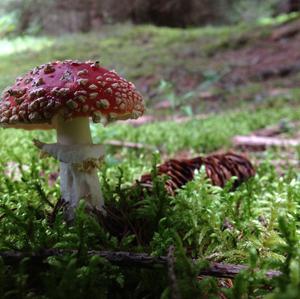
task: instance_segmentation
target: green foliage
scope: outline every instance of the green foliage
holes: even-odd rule
[[[136,211],[130,215],[132,221],[141,220],[149,225],[146,233],[150,243],[135,245],[134,238],[127,236],[120,240],[109,234],[95,219],[84,212],[84,202],[78,207],[76,220],[72,226],[67,226],[63,221],[60,212],[50,226],[45,211],[50,211],[55,199],[51,190],[39,173],[45,166],[43,160],[33,160],[30,170],[23,172],[21,181],[15,182],[4,175],[1,179],[1,195],[2,199],[0,219],[0,250],[15,250],[37,251],[42,248],[79,249],[78,254],[48,259],[49,270],[34,270],[27,259],[19,267],[12,270],[1,264],[0,271],[3,298],[14,298],[22,296],[38,296],[42,291],[44,298],[64,298],[67,293],[78,299],[85,294],[98,298],[106,298],[107,294],[113,292],[121,292],[122,287],[136,293],[137,298],[150,291],[153,284],[160,286],[157,292],[166,295],[170,292],[167,281],[162,279],[167,273],[161,270],[152,276],[149,271],[125,270],[111,265],[102,259],[87,256],[87,250],[119,250],[144,251],[155,254],[165,254],[170,245],[175,245],[178,250],[176,268],[177,281],[180,292],[187,298],[193,294],[215,294],[217,289],[215,279],[191,280],[204,264],[191,264],[187,261],[185,251],[201,260],[210,259],[235,263],[249,263],[250,268],[237,277],[234,288],[225,291],[229,298],[243,298],[247,293],[250,297],[268,293],[262,287],[266,282],[262,273],[253,270],[257,267],[264,269],[275,267],[281,269],[286,275],[267,283],[275,286],[274,296],[278,296],[290,287],[296,292],[299,285],[298,272],[299,259],[298,248],[299,235],[295,221],[284,221],[284,219],[297,219],[299,215],[299,205],[300,183],[296,174],[290,171],[288,177],[278,178],[271,166],[267,163],[261,166],[256,177],[233,192],[231,188],[233,182],[229,182],[225,189],[214,187],[206,180],[202,170],[196,175],[195,180],[186,185],[174,198],[166,197],[162,179],[154,179],[154,193],[137,201],[136,193],[127,187],[127,182],[131,181],[133,175],[126,170],[130,161],[126,161],[114,167],[119,171],[103,172],[104,190],[109,202],[114,202],[121,208],[126,200]],[[156,177],[156,169],[152,166],[152,177]],[[158,157],[154,156],[153,165],[158,164]]]
[[[178,289],[183,298],[203,297],[214,298],[220,290],[215,279],[205,278],[199,281],[196,277],[202,267],[206,266],[206,260],[212,261],[247,264],[249,268],[236,277],[233,288],[221,290],[230,298],[298,298],[300,278],[299,225],[300,183],[299,176],[295,170],[286,168],[282,177],[278,175],[268,159],[272,160],[276,153],[271,151],[266,155],[266,161],[260,165],[256,176],[232,192],[233,180],[223,189],[212,186],[205,177],[203,169],[196,173],[195,179],[173,196],[168,196],[163,187],[166,178],[158,178],[155,165],[160,163],[160,157],[147,149],[135,149],[107,147],[107,155],[99,172],[106,203],[121,212],[126,225],[120,227],[126,232],[117,234],[99,223],[98,218],[86,214],[83,201],[78,207],[76,221],[69,226],[64,222],[62,212],[51,218],[51,212],[60,195],[57,179],[58,163],[51,158],[39,159],[38,152],[31,143],[35,137],[48,143],[54,141],[54,132],[8,130],[0,129],[0,250],[16,250],[35,252],[47,248],[78,250],[79,253],[45,259],[42,268],[33,264],[26,258],[18,266],[9,267],[0,259],[0,298],[129,298],[169,298],[172,291],[166,269],[138,269],[112,266],[107,260],[87,255],[87,250],[126,250],[134,252],[146,252],[153,255],[166,255],[170,246],[174,245],[176,249],[175,275]],[[26,38],[1,41],[1,86],[8,84],[18,74],[37,64],[53,59],[98,57],[100,52],[105,63],[120,70],[132,79],[137,78],[142,74],[147,77],[154,73],[158,74],[157,84],[160,97],[167,97],[174,107],[180,105],[186,108],[198,92],[191,91],[177,96],[176,85],[165,78],[170,63],[180,67],[180,58],[174,62],[175,56],[190,45],[208,47],[198,55],[206,59],[209,51],[215,52],[218,47],[231,46],[231,41],[249,29],[238,27],[233,30],[227,27],[181,30],[142,26],[135,29],[124,25],[114,37],[110,32],[85,35],[72,35],[62,38]],[[168,122],[159,122],[138,127],[118,124],[103,128],[98,125],[92,125],[94,143],[100,143],[113,139],[144,143],[161,149],[164,155],[188,149],[195,154],[210,152],[221,147],[226,148],[234,135],[245,134],[265,126],[300,119],[299,103],[289,97],[272,99],[265,97],[255,107],[240,105],[236,110],[208,116],[204,119],[192,119],[184,123]],[[206,90],[219,81],[223,73],[203,68],[201,75],[205,79],[198,87],[200,91]],[[147,171],[151,172],[154,191],[150,194],[137,187],[132,189],[132,182]],[[270,267],[282,271],[283,275],[277,278],[266,279],[264,273]],[[192,59],[184,66],[190,73],[200,68]],[[36,50],[29,50],[34,43]],[[196,259],[195,263],[190,262],[191,257]],[[295,100],[300,94],[294,93]],[[166,55],[173,51],[174,56]]]
[[[0,272],[3,298],[15,298],[24,294],[35,297],[42,293],[48,298],[53,298],[53,285],[59,285],[57,296],[64,297],[66,293],[72,293],[75,298],[85,293],[95,296],[94,289],[100,289],[99,298],[110,292],[121,293],[123,284],[129,298],[133,291],[138,298],[152,291],[152,284],[157,285],[156,298],[163,294],[169,294],[168,283],[164,269],[157,271],[115,268],[103,260],[92,262],[86,250],[116,250],[143,251],[157,255],[165,255],[169,246],[181,244],[189,256],[233,263],[249,263],[249,249],[252,255],[249,271],[242,274],[236,279],[234,288],[225,292],[234,299],[251,294],[255,296],[260,292],[264,293],[262,275],[252,271],[256,267],[263,269],[280,268],[287,275],[281,280],[268,281],[274,288],[274,298],[279,298],[287,285],[297,294],[299,257],[296,241],[300,236],[292,219],[299,219],[300,185],[299,176],[292,170],[288,170],[286,176],[280,178],[268,161],[260,166],[257,176],[233,192],[231,188],[233,180],[223,189],[212,186],[205,178],[203,170],[197,173],[195,179],[178,192],[175,197],[168,197],[163,188],[164,178],[156,178],[156,164],[160,162],[156,154],[152,158],[146,150],[123,149],[117,152],[111,148],[101,169],[102,175],[101,180],[106,202],[127,213],[128,223],[138,223],[139,232],[129,230],[127,235],[120,238],[109,233],[96,219],[85,214],[83,203],[79,206],[75,223],[71,226],[65,225],[60,212],[50,224],[48,216],[59,196],[58,182],[50,184],[52,175],[58,172],[57,162],[52,159],[38,159],[38,154],[31,141],[35,137],[47,141],[53,140],[50,132],[24,132],[16,130],[2,130],[0,136],[1,144],[0,175],[0,250],[37,251],[44,248],[79,249],[79,255],[68,255],[62,258],[48,259],[47,263],[52,270],[29,270],[31,266],[26,260],[19,268],[11,269],[1,263]],[[280,102],[273,108],[257,110],[255,114],[245,111],[215,116],[202,121],[190,121],[185,124],[159,123],[136,128],[112,126],[105,129],[94,126],[93,131],[95,143],[114,138],[157,144],[163,143],[170,152],[187,147],[197,149],[200,144],[205,152],[225,144],[233,134],[241,134],[284,118],[297,118],[299,112],[295,109],[280,106]],[[213,279],[187,284],[188,278],[199,270],[196,265],[176,271],[181,292],[189,294],[201,290],[215,295],[216,283]],[[151,196],[129,186],[141,173],[151,170],[154,183],[154,191]],[[177,263],[185,263],[181,253]],[[281,214],[290,222],[282,222]],[[161,133],[168,130],[168,134]]]
[[[298,18],[299,18],[299,12],[291,12],[293,13],[285,14],[281,14],[275,17],[269,18],[271,17],[265,17],[260,19],[259,22],[262,25],[278,25],[286,23],[294,20]]]
[[[281,245],[281,249],[286,255],[285,262],[281,266],[282,276],[275,280],[276,284],[276,288],[274,293],[267,296],[268,299],[277,299],[281,298],[294,299],[298,298],[300,295],[300,261],[299,238],[299,223],[294,219],[298,219],[298,215],[293,215],[296,216],[292,218],[287,215],[281,215],[279,219],[279,228],[282,235],[285,241],[285,243]]]
[[[175,90],[175,86],[170,82],[164,81],[166,80],[161,80],[158,89],[159,94],[166,99],[170,103],[172,110],[174,114],[178,108],[186,115],[188,116],[192,116],[193,115],[193,111],[191,105],[189,104],[190,100],[194,98],[195,96],[195,92],[193,91],[188,92],[182,95],[177,95]]]
[[[50,268],[43,278],[45,285],[46,294],[44,295],[48,298],[65,298],[70,295],[73,298],[81,298],[85,297],[98,298],[107,298],[108,293],[107,292],[108,289],[114,287],[114,284],[119,285],[121,288],[124,279],[118,267],[110,265],[105,259],[95,256],[84,259],[82,256],[79,258],[75,256],[69,256],[62,258],[49,258],[48,261]]]
[[[3,37],[8,35],[12,33],[16,30],[16,17],[15,13],[9,13],[11,14],[7,14],[0,16],[0,37]]]
[[[240,22],[242,18],[242,20],[248,22],[255,22],[260,19],[263,18],[267,18],[272,16],[276,7],[276,5],[278,5],[280,1],[278,0],[261,1],[257,0],[238,0],[240,1],[235,1],[235,2],[232,6],[232,11],[228,13],[229,16],[232,21]]]

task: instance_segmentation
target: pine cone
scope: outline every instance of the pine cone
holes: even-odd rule
[[[194,177],[194,171],[204,165],[205,167],[207,177],[211,180],[212,184],[217,186],[224,187],[227,182],[234,176],[237,178],[234,184],[235,188],[251,177],[255,175],[255,170],[252,164],[246,157],[230,152],[227,153],[211,155],[207,157],[198,157],[191,159],[178,160],[174,159],[169,160],[158,166],[157,171],[158,175],[166,175],[169,177],[165,184],[166,189],[169,194],[173,195],[176,190],[184,185]],[[150,190],[152,187],[152,181],[151,174],[144,174],[137,183],[141,186]]]

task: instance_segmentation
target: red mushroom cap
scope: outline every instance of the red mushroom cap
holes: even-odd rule
[[[3,93],[3,99],[0,103],[0,125],[11,127],[16,127],[32,129],[39,128],[51,129],[55,126],[52,122],[53,117],[60,111],[66,119],[71,119],[77,117],[92,117],[94,122],[99,122],[104,119],[110,121],[120,119],[137,118],[143,114],[144,110],[144,106],[142,97],[136,90],[134,85],[118,75],[115,71],[110,71],[104,68],[100,67],[99,62],[82,62],[68,60],[64,61],[58,61],[36,67],[25,75],[16,79],[16,83]]]

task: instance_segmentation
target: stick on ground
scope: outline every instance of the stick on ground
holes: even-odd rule
[[[159,256],[157,257],[151,256],[145,253],[118,252],[108,251],[89,251],[87,255],[94,256],[99,256],[104,258],[113,264],[120,266],[129,267],[151,268],[166,267],[168,264],[168,256]],[[14,265],[18,264],[23,258],[29,258],[33,264],[42,264],[45,259],[51,256],[62,256],[68,254],[77,254],[78,250],[70,250],[49,249],[34,253],[29,253],[14,251],[0,252],[0,256],[3,260],[5,264]],[[247,266],[243,265],[238,265],[218,263],[211,263],[209,267],[200,271],[199,275],[203,275],[224,278],[233,278],[243,270],[247,269]],[[271,278],[276,277],[281,275],[281,271],[271,270],[266,273],[266,277]]]

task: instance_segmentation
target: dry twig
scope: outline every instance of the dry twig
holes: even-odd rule
[[[294,139],[284,139],[271,137],[253,136],[236,136],[233,138],[233,142],[236,147],[243,147],[250,148],[248,147],[259,148],[264,148],[272,146],[279,147],[289,147],[294,146],[292,147],[299,146],[300,144],[300,140]]]
[[[113,264],[120,266],[127,267],[152,268],[165,267],[168,263],[168,256],[151,256],[145,253],[140,253],[105,251],[89,251],[88,256],[99,256],[104,258]],[[0,256],[3,260],[5,264],[14,265],[18,264],[23,258],[29,258],[34,265],[42,265],[47,258],[53,256],[60,257],[69,254],[78,254],[77,250],[48,249],[43,251],[26,253],[26,252],[11,251],[0,252]],[[226,278],[233,278],[242,271],[247,269],[247,266],[243,265],[238,265],[218,263],[211,263],[210,266],[200,271],[199,275],[203,275]],[[280,271],[272,270],[265,273],[268,278],[277,277],[281,275]]]

